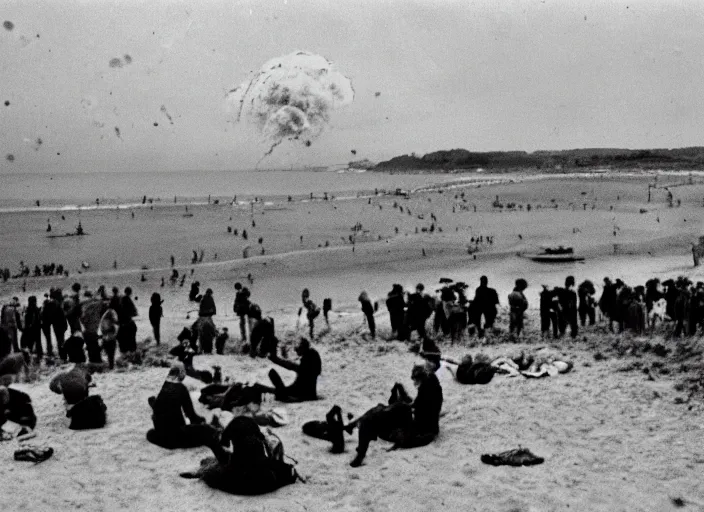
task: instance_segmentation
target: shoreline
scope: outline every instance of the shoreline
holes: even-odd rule
[[[66,203],[52,203],[44,199],[39,199],[40,206],[0,206],[0,214],[34,212],[67,212],[76,211],[148,209],[153,208],[176,208],[186,206],[214,206],[246,207],[254,205],[272,206],[294,202],[306,203],[316,201],[340,201],[397,195],[396,190],[412,194],[472,187],[486,187],[518,183],[557,180],[618,180],[623,179],[666,176],[681,178],[704,178],[704,171],[696,170],[653,170],[649,169],[620,171],[594,169],[590,171],[574,171],[536,172],[516,171],[505,173],[485,173],[481,170],[444,173],[425,171],[373,171],[387,176],[422,174],[429,177],[434,176],[454,179],[407,188],[399,187],[393,190],[386,188],[376,188],[377,193],[367,188],[321,192],[313,192],[313,200],[309,195],[301,194],[291,195],[292,201],[288,201],[288,197],[282,194],[260,195],[247,193],[235,195],[246,199],[233,202],[232,196],[211,195],[209,202],[204,196],[176,196],[177,202],[161,197],[155,198],[147,196],[146,202],[142,202],[140,197],[134,197],[125,201],[120,198],[100,198],[100,205],[94,201],[81,204],[74,201]],[[41,175],[50,173],[35,173]]]

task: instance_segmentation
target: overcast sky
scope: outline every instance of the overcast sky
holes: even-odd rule
[[[352,104],[333,113],[329,127],[310,147],[286,142],[262,163],[264,168],[342,163],[354,158],[384,159],[400,154],[461,147],[477,151],[556,149],[583,147],[675,147],[704,145],[704,1],[572,1],[568,0],[482,1],[371,1],[229,0],[150,1],[0,0],[0,21],[12,21],[14,30],[0,29],[0,172],[40,171],[232,169],[252,168],[267,149],[253,125],[234,123],[225,101],[226,92],[253,75],[266,60],[300,50],[323,55],[352,80],[357,96]],[[122,68],[108,65],[113,58],[122,58]],[[162,105],[174,121],[170,125]]]

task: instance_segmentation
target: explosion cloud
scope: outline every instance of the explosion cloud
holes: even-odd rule
[[[305,52],[296,52],[288,55],[272,59],[264,64],[259,72],[250,79],[228,93],[227,101],[237,112],[236,121],[251,121],[270,145],[270,149],[265,153],[264,157],[270,155],[276,147],[286,140],[299,141],[307,147],[322,133],[330,121],[332,111],[351,103],[354,98],[354,90],[350,79],[335,69],[327,59],[321,56]]]

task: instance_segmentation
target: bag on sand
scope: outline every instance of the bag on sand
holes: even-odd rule
[[[106,414],[107,407],[99,394],[88,397],[74,405],[67,413],[67,416],[71,418],[70,429],[75,430],[96,429],[104,427],[107,419]]]
[[[486,464],[497,466],[503,465],[516,466],[528,466],[540,464],[544,462],[544,458],[536,456],[528,449],[520,447],[517,449],[511,450],[496,454],[483,454],[480,460]]]
[[[14,452],[14,461],[22,461],[33,462],[37,464],[50,458],[54,452],[53,448],[49,447],[40,447],[32,445],[26,445]]]

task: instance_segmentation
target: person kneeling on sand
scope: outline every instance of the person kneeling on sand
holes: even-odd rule
[[[349,432],[355,425],[359,427],[359,440],[357,450],[357,455],[350,465],[355,468],[361,465],[371,441],[378,438],[395,443],[391,449],[420,447],[432,443],[439,431],[439,418],[443,400],[442,388],[433,369],[429,364],[415,365],[410,376],[418,390],[417,398],[413,401],[399,382],[394,385],[388,406],[379,405],[369,410],[357,420],[346,427]]]
[[[93,386],[91,374],[82,364],[76,364],[72,370],[58,374],[50,381],[49,388],[55,393],[63,395],[66,408],[66,416],[71,418],[70,429],[75,430],[102,428],[106,422],[106,407],[100,395],[89,396],[89,388]]]
[[[220,432],[214,426],[206,424],[204,419],[195,412],[189,392],[183,382],[186,376],[186,369],[182,363],[175,363],[171,368],[165,381],[157,397],[149,397],[148,401],[153,411],[152,417],[154,428],[149,430],[146,435],[147,440],[151,443],[167,449],[186,448],[206,446],[211,448],[219,461],[227,461],[227,456],[220,443]],[[186,423],[184,415],[190,420],[190,424]]]
[[[272,492],[279,488],[293,483],[300,478],[293,466],[282,461],[283,450],[273,451],[255,421],[248,417],[238,416],[229,423],[222,434],[222,444],[231,446],[232,452],[227,452],[219,446],[213,450],[215,457],[204,459],[198,471],[181,473],[180,476],[186,478],[201,478],[209,487],[238,495],[258,495]]]
[[[292,385],[286,386],[277,371],[273,369],[269,371],[269,378],[273,384],[273,388],[259,384],[255,385],[263,392],[273,393],[277,400],[285,402],[300,402],[317,400],[317,379],[321,372],[321,359],[317,351],[311,347],[308,339],[302,337],[295,350],[300,357],[299,363],[280,358],[275,352],[270,354],[269,359],[276,364],[296,373],[296,377]]]
[[[20,436],[29,433],[36,427],[37,419],[32,406],[31,399],[27,394],[15,389],[2,386],[0,386],[0,432],[2,432],[2,426],[8,421],[14,422],[22,427],[18,434]],[[0,440],[3,440],[1,436]]]

